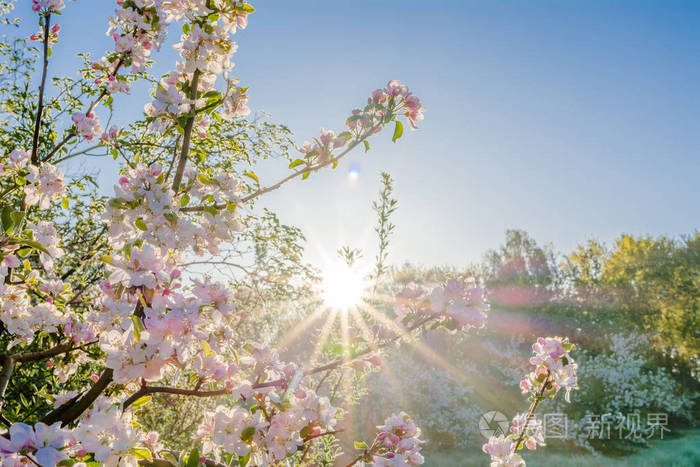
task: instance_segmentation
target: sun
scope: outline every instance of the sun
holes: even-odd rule
[[[322,290],[321,294],[324,302],[330,308],[346,312],[360,305],[368,285],[361,272],[339,261],[325,269],[323,275]]]

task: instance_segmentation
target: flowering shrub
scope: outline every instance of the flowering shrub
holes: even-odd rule
[[[246,27],[254,7],[242,0],[119,0],[107,30],[114,46],[104,57],[80,70],[85,81],[78,87],[68,79],[55,81],[66,98],[45,100],[50,49],[59,43],[60,26],[51,23],[66,6],[62,0],[32,0],[41,31],[30,38],[42,45],[41,81],[36,96],[17,87],[10,89],[25,100],[36,98],[37,105],[21,103],[26,113],[11,121],[18,128],[0,131],[6,150],[2,160],[0,264],[0,313],[6,346],[0,358],[0,406],[29,407],[22,392],[17,401],[7,399],[9,383],[29,365],[44,361],[43,371],[62,385],[54,395],[32,382],[36,394],[54,403],[51,409],[27,412],[36,422],[26,423],[19,409],[0,419],[10,430],[0,441],[2,465],[42,465],[98,463],[104,465],[279,465],[294,457],[303,459],[314,441],[343,431],[336,426],[343,412],[317,391],[313,376],[343,368],[363,369],[380,363],[379,352],[428,326],[444,327],[454,333],[485,326],[485,293],[473,282],[455,278],[429,292],[413,287],[399,294],[393,322],[378,322],[354,353],[315,367],[283,361],[274,349],[251,341],[236,347],[235,325],[245,311],[241,291],[186,272],[191,259],[215,257],[242,237],[251,225],[242,210],[267,193],[337,163],[346,154],[392,123],[394,142],[403,135],[403,119],[413,130],[423,117],[421,101],[397,80],[372,93],[364,107],[352,111],[342,132],[325,131],[299,148],[300,156],[289,163],[292,174],[266,187],[251,169],[242,173],[207,141],[231,129],[226,123],[249,114],[247,90],[230,73],[236,48],[231,35]],[[216,398],[220,403],[205,412],[195,431],[199,448],[177,454],[165,448],[158,433],[145,431],[138,422],[138,410],[160,393],[195,398]],[[105,132],[97,113],[130,89],[130,83],[146,76],[151,56],[177,22],[182,23],[178,63],[156,85],[143,122]],[[409,416],[402,412],[385,419],[372,443],[356,445],[363,452],[353,461],[377,465],[422,465],[420,430]],[[90,196],[83,179],[65,177],[59,163],[87,152],[96,146],[125,162],[111,198],[103,202]],[[565,343],[542,342],[529,386],[535,399],[575,386],[575,368]],[[18,71],[31,65],[4,45],[1,50]],[[52,128],[50,121],[70,114],[72,123],[61,133]],[[538,435],[519,430],[526,447],[538,442]],[[245,134],[224,142],[239,151]]]
[[[643,335],[631,334],[627,335],[613,334],[608,338],[609,346],[603,353],[593,354],[586,350],[580,350],[578,359],[582,362],[580,374],[582,383],[573,408],[584,423],[579,428],[581,434],[591,437],[594,444],[599,444],[606,438],[595,432],[601,430],[601,417],[610,424],[612,430],[619,430],[620,426],[624,426],[626,440],[640,444],[646,443],[648,438],[647,433],[649,427],[643,423],[628,423],[627,414],[639,414],[640,420],[646,420],[650,414],[661,413],[690,421],[693,407],[693,397],[683,392],[670,373],[664,368],[650,368],[649,361],[644,354],[645,346],[648,346],[648,338]],[[598,418],[596,430],[596,415]]]

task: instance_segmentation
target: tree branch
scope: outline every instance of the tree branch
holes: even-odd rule
[[[82,415],[113,380],[113,370],[110,368],[106,368],[98,380],[84,395],[75,397],[46,415],[41,421],[46,424],[50,425],[56,422],[61,422],[61,425],[64,426],[72,422]]]
[[[4,355],[0,357],[0,364],[2,364],[2,369],[0,372],[0,410],[4,404],[4,394],[6,390],[10,380],[12,374],[14,369],[15,362],[11,355]]]
[[[240,203],[244,203],[265,194],[278,189],[283,185],[292,180],[307,173],[314,172],[337,162],[348,153],[375,132],[375,130],[382,124],[380,123],[373,127],[364,135],[359,139],[350,144],[343,152],[325,162],[310,166],[296,172],[286,177],[273,185],[269,187],[262,188],[240,199]],[[198,206],[180,208],[182,212],[196,212],[204,210],[204,206]],[[226,207],[226,203],[219,205],[213,205],[217,209],[222,209]]]
[[[197,96],[197,89],[200,72],[198,69],[194,71],[191,84],[190,95],[192,102],[190,111],[193,113],[188,119],[185,126],[184,131],[182,147],[178,164],[174,178],[172,188],[175,193],[177,193],[184,171],[186,164],[190,146],[191,136],[195,118],[194,108]]]
[[[222,389],[207,391],[202,391],[198,389],[188,389],[171,387],[157,386],[151,386],[143,385],[139,390],[126,399],[122,405],[124,411],[137,400],[149,394],[162,393],[187,396],[200,397],[215,397],[232,393],[231,389]],[[282,386],[286,384],[286,380],[282,378],[277,380],[253,384],[252,387],[256,389],[268,387]]]
[[[39,90],[39,98],[37,110],[37,115],[34,127],[31,158],[31,163],[35,165],[39,164],[38,153],[38,143],[43,110],[43,102],[48,65],[48,43],[50,35],[50,13],[45,13],[44,18],[43,57],[43,65],[41,82]]]

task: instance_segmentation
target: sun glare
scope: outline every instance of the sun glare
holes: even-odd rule
[[[331,308],[343,311],[347,311],[356,307],[361,304],[367,285],[362,273],[357,270],[350,267],[343,263],[339,262],[326,270],[323,275],[322,292],[322,296],[325,304]]]

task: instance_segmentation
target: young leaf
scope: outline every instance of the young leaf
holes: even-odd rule
[[[141,323],[138,317],[133,315],[132,314],[131,319],[133,323],[134,336],[137,342],[140,341],[141,331]]]
[[[199,452],[197,448],[195,447],[189,452],[188,459],[186,466],[187,467],[198,467],[200,458]]]
[[[136,409],[146,404],[151,401],[152,397],[150,396],[145,396],[138,399],[132,404],[132,408]]]
[[[146,231],[148,228],[144,222],[142,218],[137,218],[134,223],[135,225],[139,230]]]
[[[291,169],[303,164],[304,164],[304,160],[300,159],[296,159],[289,164],[289,168]]]
[[[255,173],[251,171],[248,171],[243,174],[243,175],[248,177],[252,179],[256,182],[259,187],[260,183],[258,176]]]
[[[402,136],[403,132],[403,127],[402,123],[398,120],[396,120],[395,128],[394,133],[392,138],[392,142],[395,142]]]
[[[245,443],[246,442],[250,441],[253,437],[255,433],[255,427],[246,427],[241,433],[241,441],[242,439]]]

